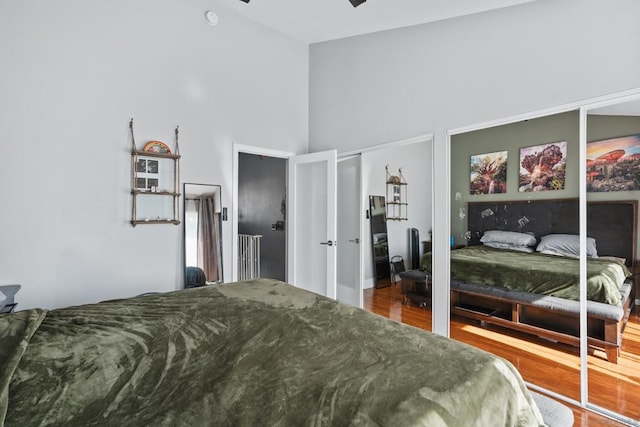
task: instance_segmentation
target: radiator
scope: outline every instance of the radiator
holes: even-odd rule
[[[256,235],[238,234],[238,280],[247,280],[261,277],[260,276],[260,244],[262,235]]]

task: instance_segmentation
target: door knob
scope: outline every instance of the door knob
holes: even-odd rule
[[[333,246],[334,244],[334,242],[330,240],[326,241],[328,242],[320,242],[321,245]],[[337,245],[337,242],[336,243]]]
[[[349,240],[349,242],[353,242],[357,244],[361,243],[360,242],[360,239],[358,238],[356,238],[352,240]]]

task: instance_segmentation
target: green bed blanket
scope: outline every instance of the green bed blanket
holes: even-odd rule
[[[579,300],[579,259],[536,253],[526,253],[483,246],[472,246],[451,251],[451,278],[469,283],[476,283],[497,286],[513,290],[553,296],[571,300]],[[587,263],[587,299],[599,302],[620,306],[621,302],[620,286],[631,273],[623,264],[605,259],[589,259]],[[428,252],[421,260],[421,270],[431,271],[431,256]]]
[[[0,316],[0,426],[53,426],[321,426],[325,425],[452,426],[541,426],[541,416],[517,371],[509,362],[472,347],[334,301],[277,281],[265,279],[199,288],[49,311],[31,310]]]

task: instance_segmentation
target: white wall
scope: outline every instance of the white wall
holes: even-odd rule
[[[416,227],[419,231],[420,240],[429,240],[429,231],[432,227],[431,208],[431,185],[432,162],[431,158],[432,142],[428,141],[364,152],[362,158],[363,205],[368,209],[370,195],[386,196],[386,177],[385,166],[389,164],[389,170],[392,175],[397,175],[400,167],[407,182],[408,221],[387,221],[387,231],[390,257],[397,255],[402,256],[408,270],[410,261],[408,229]],[[369,221],[366,221],[362,241],[364,256],[364,288],[373,287],[373,268],[371,235]]]
[[[128,296],[144,292],[173,290],[182,286],[182,225],[129,226],[131,206],[129,118],[134,116],[138,146],[154,138],[173,144],[173,127],[180,124],[181,182],[222,184],[222,203],[231,209],[232,169],[232,142],[302,153],[307,151],[308,119],[308,47],[247,20],[224,8],[222,0],[113,0],[106,2],[78,0],[0,2],[0,181],[0,283],[21,283],[23,288],[17,296],[21,308],[62,306]],[[231,221],[223,223],[225,279],[231,277]],[[204,12],[210,8],[219,14],[220,24],[215,28],[205,23]]]
[[[633,0],[539,0],[534,2],[439,22],[310,45],[310,150],[317,151],[338,146],[344,150],[352,150],[387,141],[398,140],[436,131],[436,144],[442,144],[446,130],[572,102],[640,86],[640,27],[636,24],[640,11],[640,2]]]

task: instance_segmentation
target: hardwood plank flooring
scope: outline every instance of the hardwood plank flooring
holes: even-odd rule
[[[451,323],[450,331],[452,339],[462,341],[505,358],[515,365],[526,381],[570,397],[578,402],[580,393],[580,364],[578,349],[564,344],[555,343],[525,334],[497,327],[482,327],[465,319],[454,318]],[[603,352],[596,351],[588,357],[589,369],[589,393],[591,403],[615,411],[635,420],[640,420],[640,315],[637,307],[632,314],[625,330],[622,349],[618,364],[613,364],[605,360]],[[399,284],[379,289],[368,289],[364,291],[364,309],[388,318],[426,330],[432,329],[431,312],[429,308],[420,308],[412,304],[404,305],[402,301]],[[607,426],[624,425],[579,407],[572,407],[576,426]]]

